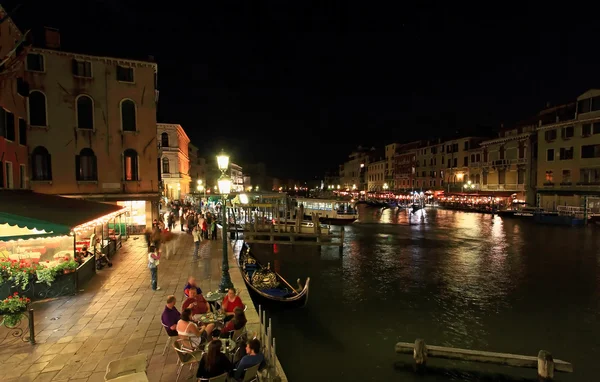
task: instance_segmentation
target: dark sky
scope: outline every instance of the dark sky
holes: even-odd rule
[[[597,46],[600,24],[592,19],[593,10],[527,7],[524,1],[519,8],[510,8],[501,3],[486,3],[485,9],[453,2],[414,2],[323,1],[231,1],[163,2],[103,0],[42,2],[22,0],[18,16],[33,23],[61,28],[63,49],[91,53],[131,57],[154,56],[159,66],[159,122],[181,123],[193,142],[211,156],[224,147],[239,164],[264,161],[275,176],[310,178],[343,161],[351,149],[359,144],[374,145],[462,133],[494,134],[494,129],[536,113],[548,101],[554,104],[570,101],[589,88],[598,86],[600,72]],[[9,11],[17,1],[3,1]]]

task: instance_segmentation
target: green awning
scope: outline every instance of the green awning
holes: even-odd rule
[[[42,230],[46,231],[48,233],[53,233],[57,235],[69,234],[71,227],[39,219],[26,217],[12,214],[4,212],[0,212],[0,224],[8,224],[11,226],[17,226],[23,228]]]
[[[19,238],[30,238],[51,236],[68,235],[72,229],[78,226],[113,213],[123,210],[123,207],[113,204],[93,202],[81,199],[69,198],[52,195],[35,193],[27,190],[0,190],[0,224],[6,224],[23,228],[34,229],[46,232],[33,235],[19,235]],[[15,240],[14,236],[0,237],[0,241]]]

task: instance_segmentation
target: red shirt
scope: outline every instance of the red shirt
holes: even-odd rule
[[[192,315],[201,314],[207,313],[207,302],[203,296],[201,295],[197,295],[194,297],[188,297],[184,302],[182,306],[182,311],[188,308],[188,307],[192,310]],[[195,306],[189,306],[196,301],[197,305]]]
[[[233,302],[229,301],[229,300],[228,296],[225,296],[225,297],[222,304],[222,308],[223,308],[225,312],[232,313],[236,307],[240,307],[242,310],[245,307],[241,300],[239,296],[236,296]]]

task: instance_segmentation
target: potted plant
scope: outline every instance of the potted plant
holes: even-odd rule
[[[37,277],[37,283],[46,283],[49,287],[55,281],[56,275],[57,272],[56,267],[52,268],[46,267],[42,267],[36,270]]]
[[[0,324],[5,326],[9,328],[13,328],[19,324],[21,318],[21,314],[27,310],[27,305],[30,301],[30,299],[25,297],[20,297],[16,291],[12,296],[8,296],[5,300],[0,301],[0,314],[3,318]]]
[[[63,273],[66,274],[70,273],[75,272],[78,267],[78,263],[77,262],[73,260],[69,260],[69,261],[60,264],[63,270]]]

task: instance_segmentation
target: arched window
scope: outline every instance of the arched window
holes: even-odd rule
[[[161,135],[161,147],[169,147],[169,138],[168,133],[164,132]]]
[[[31,158],[31,164],[32,168],[31,175],[32,180],[37,181],[48,181],[52,180],[52,175],[51,156],[46,148],[42,146],[38,146],[32,151]]]
[[[29,112],[29,124],[32,126],[47,126],[47,119],[46,96],[42,92],[38,91],[31,91],[28,98]]]
[[[122,131],[137,131],[136,122],[136,105],[132,100],[126,99],[121,101],[121,115]]]
[[[124,180],[129,181],[134,181],[139,180],[138,171],[138,155],[136,151],[132,149],[128,149],[124,151],[123,160]]]
[[[165,157],[162,160],[162,171],[164,174],[168,174],[170,171],[170,166],[169,159]]]
[[[92,149],[89,148],[85,148],[80,151],[80,154],[76,156],[76,177],[77,181],[97,181],[97,160],[95,155]]]
[[[76,104],[77,116],[77,127],[80,129],[94,129],[93,99],[86,95],[82,95],[77,98]]]

